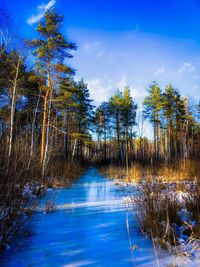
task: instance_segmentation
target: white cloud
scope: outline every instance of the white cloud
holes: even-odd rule
[[[146,92],[144,87],[136,86],[131,86],[130,88],[131,94],[134,100],[135,101],[140,103],[141,104],[143,100],[146,95]]]
[[[125,74],[123,74],[121,80],[120,79],[117,83],[117,88],[120,88],[118,89],[123,90],[127,85],[128,87],[127,82],[127,78]]]
[[[98,78],[86,81],[90,90],[90,94],[91,98],[92,99],[98,104],[99,104],[104,101],[108,101],[108,100],[116,91],[118,89],[122,92],[127,85],[128,87],[129,85],[131,94],[135,103],[139,104],[141,106],[143,100],[146,94],[145,88],[141,85],[137,84],[128,84],[127,82],[127,78],[125,74],[123,74],[120,80],[116,80],[103,78],[103,79]]]
[[[158,76],[164,73],[165,73],[165,67],[161,67],[159,68],[155,71],[154,76]]]
[[[88,87],[90,90],[90,94],[92,99],[96,102],[100,103],[104,101],[107,101],[110,96],[111,96],[112,92],[113,84],[112,80],[106,81],[98,78],[96,79],[95,79],[87,81]]]
[[[190,72],[195,70],[195,67],[189,62],[184,62],[180,68],[179,68],[178,72],[181,73],[186,72]]]
[[[46,4],[42,4],[38,6],[37,7],[38,13],[36,15],[32,15],[27,21],[28,24],[31,25],[36,23],[41,20],[45,13],[47,11],[52,7],[55,5],[56,1],[57,0],[52,0],[50,1],[45,5]]]

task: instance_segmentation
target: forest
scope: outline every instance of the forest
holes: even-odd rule
[[[193,103],[169,82],[163,89],[156,81],[150,81],[146,88],[146,95],[143,101],[142,109],[132,96],[129,84],[124,88],[117,88],[112,96],[97,106],[91,98],[90,91],[94,89],[89,87],[84,77],[77,81],[75,69],[71,67],[75,50],[79,49],[74,41],[68,40],[62,30],[63,17],[52,7],[44,15],[38,24],[35,33],[36,38],[20,41],[12,40],[1,29],[0,42],[0,145],[1,149],[0,158],[0,247],[2,252],[12,244],[26,221],[29,221],[37,206],[40,199],[50,187],[54,190],[69,187],[77,181],[85,172],[88,168],[95,166],[101,174],[113,179],[117,185],[136,186],[135,193],[127,192],[125,200],[129,213],[137,214],[135,219],[140,226],[141,232],[146,233],[153,241],[153,245],[158,246],[172,254],[190,258],[199,248],[199,237],[200,215],[199,210],[200,190],[200,103]],[[153,131],[152,138],[145,135],[145,127],[151,127]],[[54,208],[54,203],[50,202],[45,203],[47,212]],[[185,210],[186,219],[178,215]],[[132,252],[137,247],[132,244],[131,248]],[[183,266],[174,264],[169,266]]]

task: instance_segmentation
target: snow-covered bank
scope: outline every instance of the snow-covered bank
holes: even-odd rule
[[[136,218],[138,225],[142,232],[149,235],[154,240],[156,251],[160,247],[162,247],[169,251],[170,254],[175,255],[171,258],[169,256],[167,261],[171,261],[172,266],[200,266],[200,255],[199,222],[198,203],[199,201],[198,186],[195,182],[186,181],[181,183],[161,183],[157,182],[145,183],[141,183],[133,190],[132,184],[127,190],[127,184],[125,188],[130,194],[123,199],[134,221]],[[161,251],[161,259],[163,253]],[[162,267],[164,264],[162,260]]]

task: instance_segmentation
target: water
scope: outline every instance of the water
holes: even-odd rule
[[[0,259],[0,266],[18,267],[49,266],[47,267],[68,266],[156,266],[155,261],[155,255],[151,241],[140,234],[136,225],[129,220],[132,245],[137,245],[139,248],[133,251],[133,258],[130,248],[126,225],[126,218],[127,214],[123,200],[123,191],[111,181],[100,175],[97,169],[91,167],[80,179],[69,188],[48,191],[41,201],[40,205],[43,206],[48,199],[56,199],[57,210],[51,213],[37,212],[33,214],[29,223],[32,230],[32,235],[18,239],[11,247]]]

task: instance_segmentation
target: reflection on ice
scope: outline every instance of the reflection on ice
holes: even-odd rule
[[[77,261],[70,264],[64,265],[64,267],[74,267],[85,266],[89,266],[93,265],[94,267],[95,261],[90,261],[84,260],[86,261]]]
[[[120,207],[124,206],[124,210],[125,208],[125,206],[123,202],[123,199],[117,199],[115,200],[98,201],[94,202],[77,202],[69,203],[61,205],[55,205],[55,210],[63,210],[79,208],[87,208],[96,207],[107,208],[112,210],[116,205],[118,208],[120,204]],[[39,206],[36,211],[43,211],[45,210],[45,206]]]

